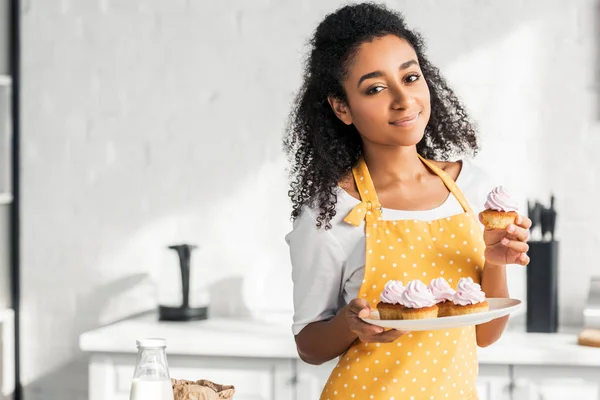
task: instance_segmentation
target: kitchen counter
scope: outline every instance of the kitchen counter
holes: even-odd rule
[[[167,339],[169,355],[196,356],[238,357],[293,359],[298,359],[295,345],[289,324],[279,323],[265,323],[257,321],[237,319],[222,319],[216,318],[203,321],[179,323],[175,322],[158,322],[154,313],[123,321],[85,333],[80,336],[80,347],[84,352],[97,353],[137,353],[135,339],[146,337],[162,337]],[[479,359],[481,364],[516,365],[546,365],[592,367],[600,367],[600,348],[585,347],[577,345],[577,329],[567,329],[563,332],[551,334],[535,333],[526,333],[523,329],[512,328],[505,332],[499,341],[487,348],[479,349]]]

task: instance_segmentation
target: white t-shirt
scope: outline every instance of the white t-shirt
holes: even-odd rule
[[[365,240],[364,221],[358,228],[343,221],[347,214],[360,202],[340,188],[336,208],[336,215],[331,221],[332,228],[328,230],[316,228],[316,217],[319,211],[305,207],[302,213],[294,222],[293,229],[285,238],[289,246],[292,267],[294,314],[292,330],[295,336],[309,323],[329,319],[336,315],[337,311],[357,296],[364,276],[365,256]],[[486,173],[468,160],[464,160],[456,184],[462,191],[474,212],[478,213],[483,210],[487,194],[496,185]],[[425,221],[439,219],[462,213],[463,209],[455,197],[451,193],[442,205],[430,210],[418,211],[408,211],[383,208],[383,220],[391,220],[416,219]]]

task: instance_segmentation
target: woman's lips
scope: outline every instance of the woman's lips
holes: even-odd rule
[[[410,116],[405,117],[391,122],[389,123],[392,125],[400,127],[406,127],[411,125],[415,123],[419,119],[420,113],[417,113]]]

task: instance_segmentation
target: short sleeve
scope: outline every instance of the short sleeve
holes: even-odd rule
[[[295,220],[293,230],[284,237],[289,246],[292,269],[294,314],[292,330],[295,336],[307,325],[313,322],[325,320],[332,318],[340,307],[341,301],[343,269],[346,262],[346,258],[343,250],[339,243],[331,233],[323,228],[319,229],[316,226],[316,219],[311,209],[305,208],[301,215]]]

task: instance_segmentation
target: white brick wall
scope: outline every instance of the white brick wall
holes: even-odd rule
[[[9,46],[10,40],[10,26],[9,22],[10,8],[10,0],[0,0],[0,70],[0,75],[5,74],[9,74],[10,68]]]
[[[275,301],[289,309],[289,269],[283,235],[289,227],[284,168],[280,139],[292,94],[299,84],[303,45],[319,19],[341,2],[309,0],[204,1],[198,0],[30,0],[26,2],[23,26],[23,186],[23,317],[22,365],[27,400],[86,399],[86,371],[76,345],[79,333],[156,304],[152,279],[177,266],[163,247],[181,239],[201,245],[194,255],[195,286],[235,287],[245,277],[242,295],[254,311],[268,308]],[[561,251],[561,314],[564,322],[578,323],[590,273],[599,273],[594,252],[600,243],[596,227],[600,220],[593,212],[600,189],[596,152],[600,139],[597,111],[598,82],[593,67],[598,64],[600,42],[595,40],[593,0],[511,0],[502,2],[425,0],[388,2],[405,11],[410,22],[428,37],[431,57],[442,67],[481,124],[484,149],[477,161],[523,195],[547,196],[552,190],[558,198]],[[517,295],[523,296],[523,269],[513,269],[511,285]],[[216,305],[216,313],[249,313],[238,303]],[[263,277],[269,277],[270,297],[259,297]]]

